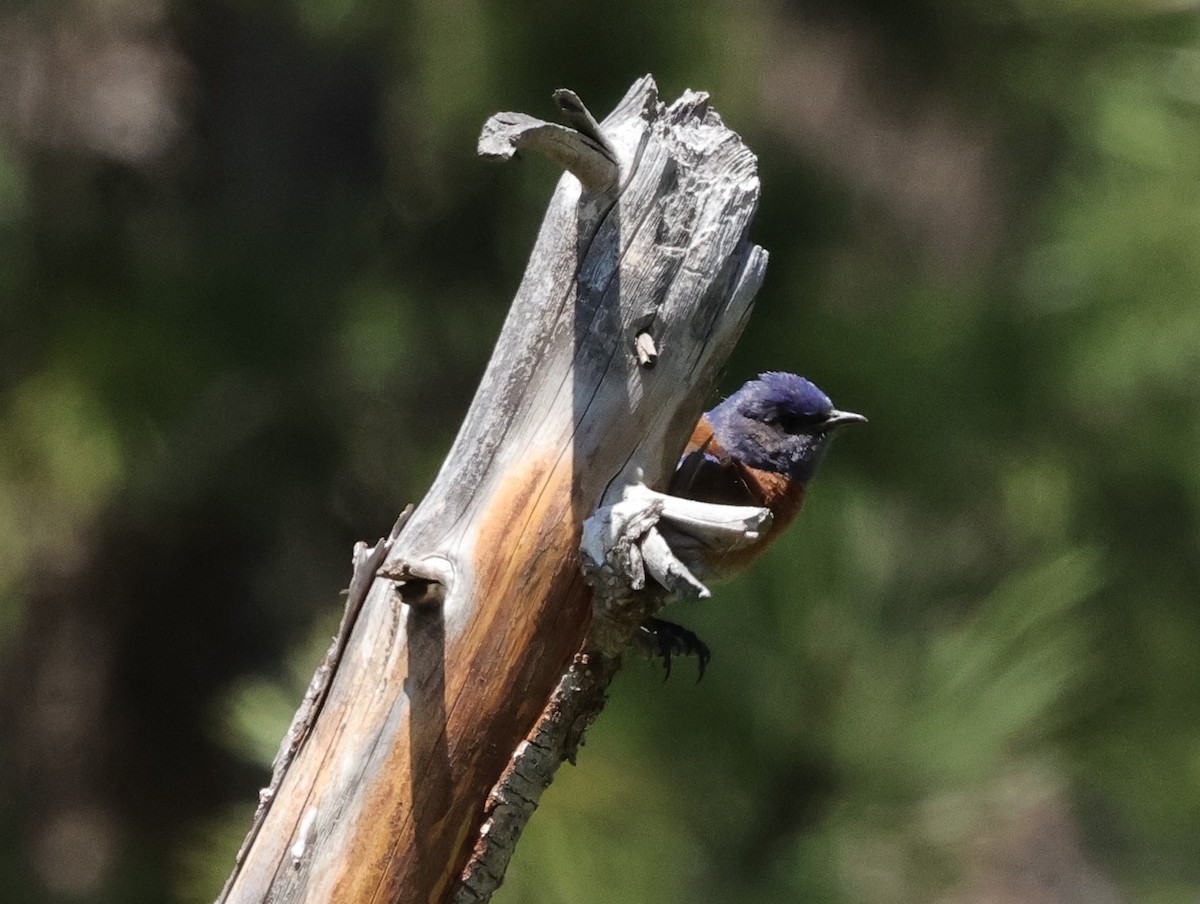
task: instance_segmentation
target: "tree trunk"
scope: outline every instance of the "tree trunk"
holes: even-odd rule
[[[276,772],[221,900],[229,902],[442,902],[461,894],[460,877],[477,846],[489,799],[522,741],[546,725],[543,711],[586,642],[592,617],[591,590],[582,580],[579,550],[583,520],[643,472],[646,484],[663,488],[720,369],[741,332],[765,268],[766,254],[746,238],[759,193],[755,158],[698,93],[688,92],[669,107],[659,102],[652,78],[640,79],[600,128],[569,91],[556,94],[573,130],[508,113],[490,119],[480,143],[482,154],[505,157],[522,147],[544,153],[567,168],[553,196],[521,285],[467,418],[428,495],[392,536],[372,550],[359,547],[344,626],[281,749]]]

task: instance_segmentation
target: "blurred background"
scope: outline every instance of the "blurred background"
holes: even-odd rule
[[[601,116],[647,71],[669,102],[688,86],[712,92],[716,109],[759,155],[764,194],[753,235],[772,255],[755,316],[723,379],[726,393],[763,368],[800,371],[872,424],[839,440],[796,527],[745,577],[706,603],[673,611],[716,649],[705,681],[630,662],[579,760],[546,794],[497,902],[1195,902],[1200,880],[1200,10],[1172,0],[530,2],[526,0],[9,0],[0,7],[0,887],[11,902],[210,902],[228,873],[278,742],[337,623],[354,540],[378,538],[432,480],[481,374],[558,173],[540,159],[499,166],[475,158],[475,138],[490,113],[512,109],[554,119],[551,90],[569,85]]]

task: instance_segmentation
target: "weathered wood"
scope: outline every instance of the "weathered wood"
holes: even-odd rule
[[[511,113],[492,118],[481,140],[481,153],[500,153],[546,139],[569,150],[551,155],[572,169],[558,183],[520,287],[471,409],[429,493],[387,548],[386,561],[367,591],[311,725],[295,735],[297,746],[265,805],[222,899],[231,902],[438,902],[453,896],[484,819],[485,804],[522,740],[531,735],[585,640],[591,619],[591,593],[580,572],[581,525],[601,504],[614,502],[641,470],[649,486],[662,486],[746,319],[765,267],[766,254],[746,238],[759,193],[755,158],[709,107],[706,95],[691,92],[664,106],[650,77],[638,81],[593,136],[582,104],[567,117],[577,130],[545,129]],[[557,99],[568,111],[577,98],[561,91]]]

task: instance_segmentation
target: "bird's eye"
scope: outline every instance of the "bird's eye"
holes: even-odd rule
[[[820,423],[825,419],[822,415],[813,413],[785,413],[779,419],[780,425],[784,431],[790,434],[795,434],[803,432]]]

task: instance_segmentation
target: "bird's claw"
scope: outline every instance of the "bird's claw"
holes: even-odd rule
[[[698,681],[703,678],[712,654],[708,646],[693,632],[677,624],[654,617],[651,617],[641,624],[635,637],[635,644],[643,654],[651,658],[661,659],[665,670],[664,681],[671,673],[672,656],[694,656],[698,661]]]

